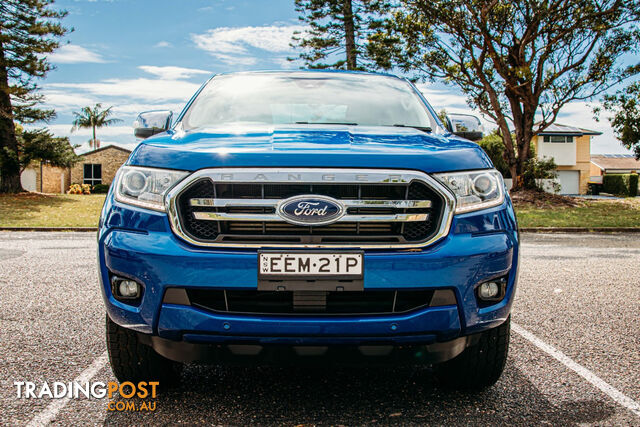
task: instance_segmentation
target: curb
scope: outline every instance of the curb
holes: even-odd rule
[[[640,227],[523,227],[519,228],[519,232],[540,233],[631,233],[640,232]]]
[[[0,231],[12,231],[35,232],[97,232],[97,227],[0,227]]]

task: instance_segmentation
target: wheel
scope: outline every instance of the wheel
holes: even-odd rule
[[[112,372],[119,382],[130,381],[136,383],[142,381],[158,381],[160,389],[178,384],[182,365],[161,356],[154,351],[152,347],[139,342],[136,332],[122,327],[113,322],[107,314],[106,319],[106,340]]]
[[[465,349],[460,355],[436,367],[436,374],[444,387],[459,389],[478,390],[486,388],[495,384],[503,372],[507,357],[510,338],[510,316],[502,325],[482,333],[478,343]]]

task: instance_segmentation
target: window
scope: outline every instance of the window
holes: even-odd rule
[[[101,164],[84,164],[84,170],[83,183],[92,185],[101,184],[102,182]]]
[[[544,138],[544,142],[559,143],[573,143],[573,136],[557,135],[545,135]]]
[[[187,129],[224,125],[344,124],[367,126],[417,126],[437,129],[438,123],[418,95],[408,83],[400,79],[377,75],[325,73],[274,73],[223,75],[213,78],[197,96],[182,119],[182,126]]]

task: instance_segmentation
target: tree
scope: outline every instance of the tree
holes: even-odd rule
[[[637,63],[624,65],[626,54],[635,52],[640,36],[637,24],[640,2],[635,0],[401,0],[402,5],[378,32],[370,36],[368,51],[383,69],[398,66],[415,77],[455,84],[466,94],[468,103],[496,122],[505,142],[506,158],[516,189],[523,185],[523,174],[527,162],[531,156],[530,145],[533,136],[554,122],[561,108],[569,102],[588,100],[605,92],[640,69]]]
[[[0,5],[0,192],[19,192],[23,190],[20,182],[21,156],[14,121],[26,124],[53,119],[56,113],[52,110],[36,108],[42,97],[34,80],[44,77],[52,68],[45,55],[52,52],[59,46],[57,40],[69,31],[57,22],[65,16],[67,12],[50,9],[54,0],[1,0]]]
[[[478,143],[488,155],[495,167],[504,177],[510,177],[509,173],[509,169],[504,157],[505,151],[505,147],[502,136],[500,135],[498,130],[496,129],[482,138]]]
[[[439,118],[442,122],[442,123],[446,123],[447,122],[447,118],[448,112],[443,108],[437,113]]]
[[[381,26],[384,17],[391,7],[391,1],[387,0],[295,0],[295,10],[300,13],[299,20],[308,26],[308,30],[295,33],[292,39],[292,47],[304,50],[298,55],[308,67],[322,69],[331,68],[335,69],[362,70],[373,64],[368,58],[364,46],[369,34],[375,31]],[[326,60],[335,62],[325,64]]]
[[[65,137],[54,137],[49,130],[45,129],[23,130],[22,126],[16,124],[16,134],[20,156],[20,173],[33,161],[45,161],[52,166],[59,167],[71,167],[77,162],[78,158],[70,144],[69,139]]]
[[[115,118],[108,118],[112,115],[111,107],[102,110],[102,104],[98,103],[92,108],[88,106],[81,109],[81,113],[73,112],[75,118],[73,122],[72,132],[80,128],[92,128],[92,139],[89,140],[90,147],[95,148],[100,148],[100,142],[96,137],[96,129],[99,128],[109,126],[122,121],[122,120]]]
[[[638,81],[612,95],[605,95],[602,108],[615,114],[609,120],[616,136],[622,143],[627,148],[634,151],[636,158],[640,160],[640,81]],[[597,108],[595,111],[597,119],[601,108]]]

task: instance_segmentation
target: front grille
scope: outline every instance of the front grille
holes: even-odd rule
[[[330,246],[335,245],[364,246],[383,244],[390,246],[398,245],[419,244],[430,240],[441,230],[447,201],[442,192],[436,190],[428,183],[414,177],[387,182],[382,179],[371,182],[350,182],[346,179],[329,183],[317,181],[318,177],[312,177],[312,182],[276,183],[254,182],[222,182],[213,176],[205,174],[189,183],[175,196],[175,214],[179,223],[179,230],[193,242],[216,245],[248,244],[257,246],[282,245]],[[345,215],[337,222],[327,225],[294,225],[281,219],[275,211],[280,201],[299,195],[327,196],[335,199],[346,205]]]
[[[327,292],[305,291],[242,291],[195,289],[188,289],[187,294],[191,305],[208,310],[218,312],[253,314],[294,314],[298,315],[313,314],[339,315],[358,314],[377,314],[402,313],[429,306],[434,294],[434,290],[378,291],[331,291]]]

